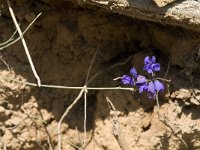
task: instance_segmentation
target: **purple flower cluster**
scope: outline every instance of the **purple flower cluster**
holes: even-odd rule
[[[153,55],[151,59],[148,55],[147,57],[145,57],[144,61],[145,67],[144,65],[143,70],[146,70],[149,74],[153,73],[157,71],[160,71],[160,64],[155,62],[157,61],[156,60],[155,55],[154,57]]]
[[[148,80],[145,76],[139,75],[138,75],[136,70],[133,66],[130,71],[130,75],[123,75],[122,78],[122,83],[126,85],[135,86],[138,88],[139,92],[139,93],[146,92],[149,98],[155,98],[156,94],[163,91],[164,90],[164,86],[163,85],[155,76],[155,72],[160,71],[160,64],[158,63],[156,63],[156,59],[154,55],[151,59],[148,55],[144,60],[144,65],[143,70],[147,71],[150,75],[151,73],[151,79]]]

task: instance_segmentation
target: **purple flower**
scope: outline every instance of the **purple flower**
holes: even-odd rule
[[[148,82],[146,78],[144,76],[138,75],[136,83],[137,88],[139,89],[139,93],[143,93],[141,92],[145,91],[149,94],[147,94],[149,98],[155,98],[155,97],[157,93],[158,92],[162,92],[164,90],[164,86],[163,85],[160,81],[156,80]]]
[[[137,76],[137,72],[135,68],[133,66],[130,70],[130,74],[135,78],[137,78],[138,74]]]
[[[122,78],[122,83],[126,85],[134,86],[135,81],[135,77],[136,79],[138,75],[137,76],[137,72],[135,68],[134,67],[130,69],[130,75],[123,75]]]
[[[154,86],[155,90],[159,92],[163,92],[164,90],[164,86],[160,81],[156,80],[154,80]]]
[[[148,89],[147,90],[148,94],[147,94],[149,98],[155,98],[155,97],[158,92],[162,92],[164,90],[164,86],[163,85],[160,81],[156,80],[152,81],[151,80],[148,84]]]
[[[137,88],[139,89],[139,93],[142,93],[143,91],[147,91],[148,88],[147,81],[146,77],[142,76],[143,75],[138,75],[136,83]]]
[[[143,70],[146,70],[149,74],[153,74],[152,75],[148,80],[145,76],[139,75],[138,75],[136,70],[134,67],[130,69],[130,75],[123,75],[122,78],[122,83],[126,85],[133,86],[131,87],[135,86],[138,88],[139,92],[139,93],[146,92],[147,92],[147,96],[150,98],[154,98],[155,100],[156,95],[160,92],[164,91],[164,87],[163,83],[162,83],[158,80],[157,80],[155,75],[154,72],[159,71],[160,71],[160,64],[158,63],[156,63],[156,58],[157,57],[153,56],[151,58],[149,56],[145,57],[144,61],[145,67],[144,65]]]
[[[151,59],[148,55],[147,57],[145,57],[144,61],[145,67],[144,65],[143,70],[145,70],[150,74],[156,71],[160,71],[160,64],[158,63],[156,63],[156,57],[154,56],[153,55]]]
[[[130,85],[133,86],[134,84],[134,79],[128,75],[123,75],[122,78],[122,83],[126,85]]]

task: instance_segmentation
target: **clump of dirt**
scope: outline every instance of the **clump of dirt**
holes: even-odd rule
[[[109,113],[109,108],[104,97],[109,97],[117,109],[120,125],[125,138],[132,149],[142,149],[146,150],[165,149],[194,149],[199,147],[199,133],[200,129],[199,124],[200,118],[199,113],[200,96],[199,88],[200,84],[199,79],[199,71],[198,44],[200,40],[199,33],[190,32],[180,28],[143,21],[138,20],[115,14],[93,6],[81,5],[74,2],[60,0],[55,2],[49,0],[41,1],[37,0],[33,1],[23,0],[25,1],[13,1],[12,6],[23,30],[40,11],[43,15],[38,19],[25,35],[25,39],[29,48],[32,58],[43,84],[74,86],[83,86],[85,83],[86,75],[92,59],[97,50],[97,54],[90,74],[90,78],[97,73],[99,74],[88,85],[97,87],[120,86],[121,82],[112,80],[129,72],[130,67],[135,66],[139,73],[142,73],[143,60],[146,55],[150,56],[155,55],[161,64],[162,68],[158,76],[163,77],[165,74],[170,60],[171,64],[167,78],[173,80],[169,83],[165,83],[165,92],[159,98],[161,106],[159,111],[154,100],[149,100],[145,94],[140,95],[136,92],[122,91],[89,91],[87,99],[87,142],[86,149],[90,150],[116,149],[120,149],[118,144],[112,133],[112,122]],[[0,102],[0,147],[10,149],[57,149],[57,128],[59,119],[66,109],[73,101],[78,94],[78,90],[52,89],[27,86],[21,83],[14,82],[8,78],[20,80],[26,82],[36,82],[31,70],[21,43],[19,42],[1,51],[0,76],[1,85]],[[82,98],[64,120],[61,126],[62,140],[62,148],[65,150],[71,150],[76,149],[81,146],[83,141],[84,102]],[[6,41],[15,30],[13,23],[8,11],[6,4],[3,4],[4,8],[1,8],[2,14],[0,17],[0,37],[1,41]]]

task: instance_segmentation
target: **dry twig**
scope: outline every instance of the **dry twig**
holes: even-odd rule
[[[7,150],[6,144],[3,144],[3,149],[6,150]]]
[[[160,107],[158,96],[158,92],[156,92],[156,96],[155,97],[158,108],[159,111]]]
[[[17,29],[11,36],[8,40],[2,43],[0,43],[0,46],[6,45],[10,42],[14,40],[13,39],[17,32]]]
[[[2,58],[4,56],[0,56],[0,60],[4,63],[7,68],[10,73],[11,71],[11,70],[9,66],[6,61]]]
[[[116,63],[109,67],[98,72],[89,79],[88,84],[98,76],[106,71],[106,70],[111,69],[112,69],[119,66],[124,65],[129,61],[130,61],[133,56],[132,54],[131,56],[129,56],[126,60],[122,62]]]
[[[4,46],[0,47],[0,51],[3,50],[8,47],[14,44],[19,41],[22,37],[20,35],[18,38],[14,40],[15,41],[10,40],[10,43],[4,44]],[[29,29],[33,24],[41,15],[43,13],[39,13],[35,18],[34,20],[33,18],[33,20],[26,28],[23,32],[22,35],[24,35]],[[8,39],[7,41],[9,41]],[[16,31],[17,31],[17,30],[16,29]],[[12,41],[12,42],[11,43],[11,41]],[[2,42],[2,44],[3,44],[3,43]],[[0,44],[0,46],[1,46],[1,45]]]
[[[134,89],[132,88],[123,87],[117,86],[119,87],[87,87],[87,90],[123,90],[134,91]],[[56,85],[51,85],[41,84],[41,87],[48,88],[62,89],[73,90],[80,90],[84,88],[85,87],[72,87],[68,86]],[[4,80],[9,82],[12,81],[17,83],[26,85],[34,87],[37,87],[37,84],[29,82],[27,82],[15,79],[14,78],[10,78],[5,76],[0,75],[0,78]]]
[[[116,112],[116,110],[113,104],[107,96],[106,99],[106,100],[110,108],[110,113],[112,118],[113,124],[113,134],[115,137],[119,145],[122,150],[130,150],[130,148],[125,139],[120,129],[120,127],[118,119]]]
[[[98,47],[94,54],[89,67],[87,73],[85,83],[85,85],[88,85],[90,81],[88,82],[89,77],[92,66],[94,62],[96,56],[100,48],[101,47]],[[90,80],[91,80],[91,79],[90,78]]]
[[[86,86],[83,86],[83,88],[75,99],[72,104],[68,107],[67,108],[64,113],[61,117],[60,121],[59,119],[58,128],[58,150],[61,150],[61,134],[60,127],[61,129],[61,124],[63,120],[67,115],[69,112],[73,107],[79,100],[82,96],[86,89]]]
[[[87,89],[88,81],[90,73],[92,66],[94,63],[95,58],[99,50],[99,47],[98,47],[94,54],[91,62],[87,72],[85,83],[86,88],[84,92],[84,137],[83,144],[83,148],[85,148],[86,144],[87,133],[87,129],[86,125],[87,121],[87,95],[88,91]]]
[[[33,73],[35,77],[37,80],[37,84],[40,88],[41,84],[41,82],[40,78],[35,69],[35,67],[32,61],[32,59],[29,52],[27,45],[24,38],[23,39],[23,34],[17,22],[14,12],[12,8],[9,0],[6,0],[8,5],[9,10],[12,18],[17,30],[20,37],[25,51],[29,62]]]
[[[87,91],[88,93],[87,88],[84,92],[84,136],[83,145],[84,149],[86,145],[87,131],[87,125],[86,127],[87,119]]]
[[[171,62],[170,60],[168,63],[166,72],[163,78],[166,79],[167,76],[170,68]]]

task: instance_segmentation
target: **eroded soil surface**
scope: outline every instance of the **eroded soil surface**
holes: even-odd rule
[[[144,57],[155,55],[161,66],[159,77],[165,76],[170,61],[170,65],[166,79],[171,79],[171,83],[165,83],[165,92],[159,95],[160,110],[156,107],[156,102],[147,98],[146,94],[119,90],[97,91],[89,91],[87,95],[87,131],[86,150],[121,150],[112,132],[112,120],[105,97],[109,97],[117,110],[118,118],[123,135],[132,150],[171,150],[200,149],[200,66],[200,56],[198,56],[199,34],[175,27],[138,20],[109,12],[93,6],[82,5],[77,2],[42,0],[24,0],[22,1],[12,1],[12,5],[22,29],[24,30],[37,14],[42,12],[42,16],[38,19],[25,35],[25,39],[29,48],[34,64],[43,84],[74,86],[84,86],[87,72],[95,52],[97,52],[90,74],[90,78],[97,73],[99,73],[88,85],[94,87],[103,87],[122,86],[121,81],[113,81],[113,79],[128,73],[131,67],[135,66],[139,73],[144,73],[142,69]],[[57,128],[59,119],[66,109],[73,101],[80,90],[74,90],[43,88],[28,86],[8,80],[8,78],[20,80],[26,82],[36,82],[29,65],[21,41],[1,51],[0,74],[0,147],[11,150],[24,149],[36,150],[43,149],[57,149]],[[62,144],[62,150],[74,150],[81,146],[83,142],[84,101],[82,97],[61,124]],[[0,22],[0,41],[5,41],[11,36],[15,29],[6,4],[2,3]]]

